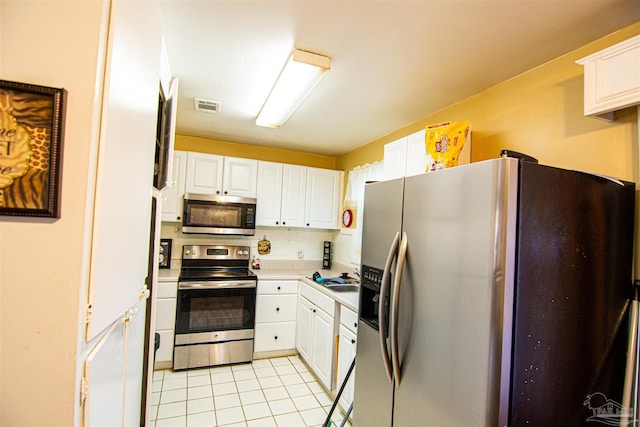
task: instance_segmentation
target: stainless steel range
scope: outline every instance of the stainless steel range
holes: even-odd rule
[[[257,276],[249,269],[250,251],[248,246],[208,245],[185,245],[183,249],[181,273],[179,277],[176,314],[176,326],[173,365],[175,370],[252,361],[253,351]]]

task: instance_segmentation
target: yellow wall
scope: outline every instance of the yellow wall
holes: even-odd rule
[[[261,160],[315,167],[329,169],[335,169],[336,163],[336,157],[317,154],[247,144],[227,142],[197,137],[181,135],[176,135],[175,150],[191,151]]]
[[[430,115],[406,127],[357,149],[338,157],[337,168],[347,171],[358,165],[383,159],[384,144],[419,130],[427,125],[444,121],[470,119],[472,135],[471,157],[473,162],[498,157],[500,150],[505,148],[526,153],[535,157],[543,164],[610,175],[629,180],[638,179],[637,163],[638,128],[635,108],[620,111],[614,123],[583,116],[583,67],[575,64],[576,60],[634,36],[640,33],[640,22],[585,46],[438,112]]]

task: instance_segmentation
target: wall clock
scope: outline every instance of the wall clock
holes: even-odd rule
[[[351,210],[349,209],[345,209],[347,210],[344,210],[342,218],[343,225],[346,227],[350,227],[352,223],[353,219],[353,214]]]

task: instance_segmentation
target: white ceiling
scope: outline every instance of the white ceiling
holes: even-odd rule
[[[367,0],[263,1],[160,0],[165,19],[165,39],[173,75],[180,78],[177,130],[179,134],[331,155],[339,155],[374,140],[485,89],[640,20],[640,0],[491,0],[373,1]],[[280,130],[255,126],[255,118],[289,54],[294,47],[332,57],[331,70]],[[194,111],[194,97],[221,102],[221,113],[213,114]]]

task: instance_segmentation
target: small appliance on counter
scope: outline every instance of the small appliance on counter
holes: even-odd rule
[[[331,267],[331,258],[332,242],[328,241],[324,241],[323,254],[323,261],[322,268],[325,269],[330,269]]]

